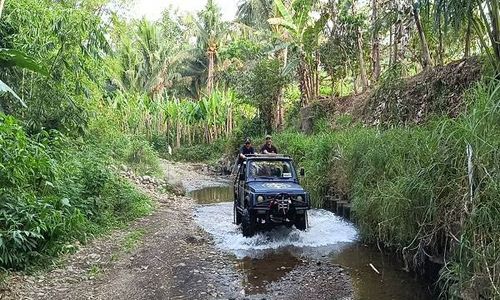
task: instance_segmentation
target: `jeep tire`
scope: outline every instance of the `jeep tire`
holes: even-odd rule
[[[242,215],[242,220],[241,220],[243,236],[246,237],[251,237],[255,234],[256,220],[255,216],[247,209],[244,209]]]
[[[306,212],[302,215],[296,215],[296,216],[294,224],[297,229],[302,231],[306,230],[307,226],[307,212]]]
[[[236,225],[240,225],[242,222],[242,217],[237,208],[237,206],[238,205],[234,204],[234,213],[233,211],[234,216],[234,220]]]

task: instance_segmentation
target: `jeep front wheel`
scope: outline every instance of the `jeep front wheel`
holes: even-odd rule
[[[295,227],[299,230],[303,230],[302,231],[306,230],[307,226],[307,212],[303,212],[305,213],[302,215],[297,215],[294,223]]]
[[[256,220],[255,216],[247,209],[244,209],[242,215],[242,228],[243,236],[246,237],[251,237],[255,234]]]
[[[234,204],[234,213],[233,211],[234,216],[234,220],[236,225],[240,225],[242,222],[242,217],[240,213],[238,211],[237,206],[238,205]]]

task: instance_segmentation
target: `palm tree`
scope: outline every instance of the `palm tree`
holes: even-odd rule
[[[240,0],[238,6],[237,17],[237,21],[241,23],[251,27],[255,29],[262,30],[271,31],[271,27],[267,20],[275,16],[273,8],[273,0]]]
[[[153,99],[157,98],[162,95],[165,89],[171,87],[174,81],[179,80],[181,76],[179,72],[180,64],[184,59],[186,55],[183,50],[182,43],[179,43],[179,36],[171,35],[173,25],[175,28],[175,22],[165,17],[162,23],[152,23],[144,19],[138,22],[131,34],[133,36],[124,35],[120,36],[121,47],[119,51],[119,64],[116,73],[114,82],[118,85],[119,89],[146,93]],[[168,24],[162,24],[166,22],[171,22]]]
[[[205,60],[207,64],[206,65],[207,78],[206,85],[207,94],[209,94],[213,91],[215,83],[215,74],[218,51],[225,38],[227,31],[227,23],[222,20],[222,14],[220,8],[215,4],[213,0],[208,0],[204,9],[199,16],[199,20],[196,24],[198,28],[198,35],[197,46],[198,50],[203,51]]]
[[[276,18],[281,16],[276,8],[273,0],[243,0],[239,2],[237,18],[239,22],[256,30],[268,33],[271,36],[276,36],[282,39],[287,40],[287,35],[286,31],[283,27],[277,26],[273,26],[267,21],[270,19]],[[284,87],[281,87],[272,102],[276,103],[276,110],[274,113],[272,128],[274,130],[282,128],[284,124],[284,105],[283,101],[284,93]],[[274,53],[275,57],[282,63],[282,73],[285,74],[289,68],[288,51],[288,45],[280,45]]]

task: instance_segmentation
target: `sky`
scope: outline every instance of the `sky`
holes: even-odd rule
[[[132,6],[132,10],[131,12],[134,17],[140,18],[144,16],[151,20],[158,20],[161,16],[161,12],[170,5],[182,12],[188,12],[195,13],[201,10],[206,5],[206,0],[135,0],[135,5]],[[233,20],[236,14],[238,0],[214,0],[221,9],[225,20]]]

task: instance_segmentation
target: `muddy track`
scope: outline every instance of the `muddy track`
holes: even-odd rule
[[[157,204],[154,213],[135,222],[125,229],[115,231],[105,237],[99,238],[80,248],[76,253],[63,258],[58,266],[42,274],[27,276],[16,274],[11,277],[5,289],[0,291],[0,299],[264,299],[352,299],[352,284],[348,274],[339,266],[323,262],[306,261],[278,280],[267,285],[264,293],[253,295],[246,295],[244,283],[246,274],[235,268],[235,260],[230,254],[222,252],[215,247],[210,235],[199,227],[193,217],[193,211],[196,206],[195,201],[188,197],[162,193],[148,185],[136,182],[137,187],[152,197]],[[165,177],[168,182],[187,190],[192,190],[208,186],[219,186],[228,183],[227,179],[217,178],[206,173],[201,166],[182,164],[174,164],[164,161]]]

